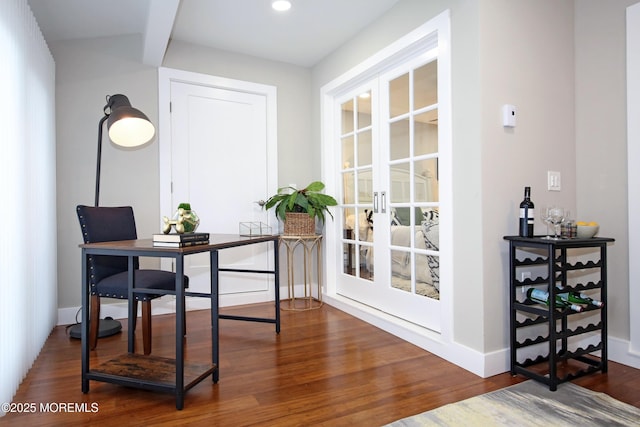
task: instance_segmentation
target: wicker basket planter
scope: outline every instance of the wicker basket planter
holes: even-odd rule
[[[325,221],[325,215],[333,216],[329,210],[329,207],[337,205],[337,201],[331,196],[321,193],[325,186],[321,181],[314,181],[304,188],[299,190],[291,186],[279,188],[277,193],[269,198],[263,205],[264,209],[274,209],[278,219],[284,222],[284,235],[293,236],[306,236],[315,235],[316,227],[316,220],[323,225]]]
[[[285,221],[284,222],[284,235],[297,235],[295,236],[315,235],[316,223],[314,217],[310,217],[308,213],[301,213],[287,212]]]

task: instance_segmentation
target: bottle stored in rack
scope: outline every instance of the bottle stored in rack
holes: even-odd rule
[[[577,292],[570,292],[566,293],[560,293],[556,295],[563,300],[572,303],[579,304],[592,305],[597,307],[601,307],[605,304],[601,301],[592,299],[587,295],[583,293]]]
[[[527,291],[527,297],[532,301],[543,304],[549,306],[549,293],[545,291],[536,288],[532,288]],[[574,311],[579,312],[583,312],[583,307],[580,305],[572,303],[563,299],[558,295],[556,295],[555,306],[558,308],[568,308]]]

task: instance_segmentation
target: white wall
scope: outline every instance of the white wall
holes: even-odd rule
[[[508,246],[502,238],[505,234],[517,235],[518,206],[523,197],[524,186],[531,186],[533,201],[539,206],[550,203],[560,204],[576,213],[576,177],[574,107],[573,0],[530,0],[513,2],[509,0],[481,1],[480,20],[480,82],[482,97],[480,110],[482,143],[482,246],[478,248],[482,255],[483,272],[481,281],[483,287],[484,351],[489,352],[508,347]],[[503,128],[501,110],[503,104],[515,104],[518,111],[516,128]],[[560,171],[562,175],[562,192],[549,192],[546,185],[547,171]],[[534,226],[537,234],[546,233],[546,227],[537,219]],[[458,265],[464,265],[464,260],[456,260]]]
[[[628,267],[630,262],[628,252],[627,178],[626,63],[626,7],[635,3],[639,0],[610,0],[606,2],[595,0],[577,0],[575,9],[576,63],[576,125],[577,189],[578,211],[585,217],[599,222],[601,234],[615,238],[616,242],[610,246],[608,251],[609,281],[608,305],[609,334],[614,340],[610,353],[612,358],[620,358],[622,354],[630,357],[629,363],[640,367],[640,357],[626,354],[630,333],[630,305],[638,311],[638,301],[630,301]]]
[[[75,41],[64,41],[53,44],[52,49],[58,69],[56,85],[58,180],[58,208],[59,260],[58,264],[59,306],[63,311],[67,323],[80,304],[80,252],[78,245],[82,240],[75,211],[76,204],[93,204],[98,123],[101,117],[107,94],[122,93],[128,96],[133,106],[145,112],[154,124],[158,123],[157,69],[141,64],[142,39],[136,36],[126,36]],[[162,66],[277,86],[278,92],[278,149],[279,183],[285,185],[292,183],[303,185],[318,177],[311,147],[310,118],[310,71],[304,68],[182,43],[171,43]],[[125,150],[110,143],[104,133],[100,205],[130,205],[134,208],[139,236],[148,236],[157,231],[162,213],[159,212],[158,144],[156,139],[140,149]],[[158,263],[149,261],[151,267]]]
[[[79,204],[93,205],[94,199],[98,122],[103,116],[103,108],[106,103],[105,96],[120,93],[127,95],[133,106],[146,113],[153,122],[157,124],[157,78],[155,68],[143,65],[140,61],[141,37],[127,36],[54,43],[51,47],[57,65],[56,91],[57,167],[58,255],[58,295],[60,308],[72,307],[72,315],[81,302],[80,244],[82,240],[75,208]],[[159,219],[158,168],[157,144],[155,140],[139,149],[123,149],[110,143],[106,131],[103,136],[102,169],[100,204],[104,206],[129,205],[133,206],[137,221],[137,233],[142,236],[156,231]]]

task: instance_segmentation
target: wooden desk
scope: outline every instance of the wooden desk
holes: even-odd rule
[[[211,234],[209,244],[180,248],[154,247],[151,239],[81,244],[82,254],[82,326],[81,330],[82,350],[82,393],[88,393],[90,380],[102,381],[149,390],[168,392],[176,395],[176,409],[182,409],[184,405],[184,395],[186,391],[211,374],[214,384],[219,381],[219,318],[268,323],[275,324],[276,333],[280,333],[278,235],[249,237],[234,235]],[[128,353],[103,364],[93,369],[89,366],[89,305],[90,293],[88,263],[88,255],[128,256],[129,275]],[[136,293],[169,294],[176,296],[176,350],[175,359],[162,358],[151,355],[147,356],[134,353],[134,337],[133,320],[137,315],[133,310],[133,302],[134,288]],[[220,271],[274,275],[275,299],[275,318],[263,318],[223,315],[219,315],[219,275]],[[185,296],[198,297],[211,298],[212,349],[212,364],[187,364],[184,360],[184,342],[182,334],[177,331],[184,331]],[[174,258],[176,268],[176,282],[175,291],[161,291],[157,289],[139,288],[134,285],[134,257],[148,257]],[[248,270],[219,268],[219,251],[230,248],[267,242],[273,242],[274,270]],[[184,257],[190,254],[209,252],[211,269],[211,288],[210,293],[187,292],[184,287]]]

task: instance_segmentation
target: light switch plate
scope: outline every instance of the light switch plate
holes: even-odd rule
[[[556,171],[548,171],[547,173],[548,191],[561,191],[561,173]]]

